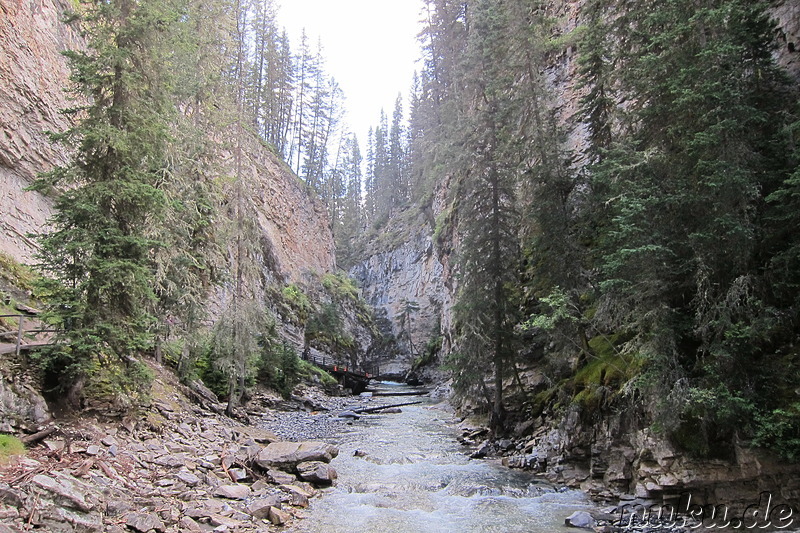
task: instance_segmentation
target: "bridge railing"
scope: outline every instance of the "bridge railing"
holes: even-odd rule
[[[341,364],[336,362],[332,357],[313,355],[309,353],[303,353],[303,359],[312,363],[324,369],[336,372],[348,373],[359,376],[369,378],[375,377],[378,374],[376,366],[364,368],[360,367],[353,367],[347,364]]]
[[[0,337],[1,337],[11,334],[16,334],[15,345],[15,355],[19,356],[21,351],[23,336],[25,334],[54,333],[58,331],[54,329],[25,329],[25,319],[31,319],[31,315],[17,314],[5,314],[0,316],[0,318],[13,318],[18,320],[17,330],[5,331],[0,331]]]

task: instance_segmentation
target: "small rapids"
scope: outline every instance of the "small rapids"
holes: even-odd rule
[[[529,474],[508,469],[490,462],[469,459],[456,439],[456,428],[448,408],[429,402],[403,407],[402,413],[365,416],[349,424],[343,423],[342,429],[332,442],[339,446],[340,454],[332,463],[339,475],[335,486],[313,501],[306,519],[299,521],[290,531],[301,533],[373,532],[378,533],[466,533],[471,532],[524,533],[547,533],[576,530],[564,526],[564,519],[574,511],[593,507],[585,495],[578,491],[560,492]]]

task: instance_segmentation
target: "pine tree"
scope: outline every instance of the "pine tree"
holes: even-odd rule
[[[685,403],[685,394],[697,394],[698,402],[688,402],[694,415],[671,423],[693,423],[705,450],[715,438],[730,437],[733,428],[749,416],[742,391],[765,388],[766,378],[729,370],[733,368],[764,368],[765,346],[777,325],[766,303],[758,238],[762,191],[775,189],[774,157],[770,147],[780,123],[780,76],[772,60],[772,29],[764,4],[740,0],[710,1],[700,6],[690,1],[676,0],[653,8],[632,4],[623,12],[627,25],[618,25],[610,38],[625,43],[611,60],[617,67],[613,83],[632,104],[616,110],[614,120],[621,124],[623,134],[613,141],[592,170],[593,187],[600,196],[597,200],[610,208],[603,228],[601,269],[602,312],[597,318],[618,329],[634,332],[638,352],[650,362],[662,398],[688,382],[688,392],[670,395]]]
[[[57,376],[61,385],[70,389],[69,400],[76,406],[82,388],[101,370],[122,392],[134,393],[142,384],[144,374],[134,356],[151,347],[154,318],[150,311],[154,299],[151,257],[160,244],[147,237],[147,228],[162,221],[166,200],[160,184],[169,171],[165,155],[176,110],[169,88],[173,86],[172,43],[184,7],[178,2],[136,2],[126,0],[91,3],[78,19],[89,40],[87,50],[66,52],[72,69],[73,92],[88,105],[70,111],[78,120],[75,126],[57,138],[76,150],[72,162],[44,176],[34,186],[40,190],[54,186],[62,188],[48,232],[40,237],[42,269],[53,279],[46,284],[51,297],[47,314],[59,330],[60,347],[46,359],[51,372]]]
[[[516,172],[502,157],[501,147],[506,141],[503,129],[506,123],[502,61],[505,51],[503,9],[489,1],[472,4],[472,16],[467,46],[470,60],[463,73],[463,83],[470,96],[465,101],[467,122],[462,125],[462,145],[471,157],[459,184],[461,250],[459,256],[460,281],[455,310],[455,318],[458,331],[456,367],[456,386],[464,392],[482,393],[491,409],[490,428],[495,436],[504,430],[503,380],[509,373],[515,349],[514,326],[516,320],[512,292],[517,284],[518,246],[518,217],[516,209]],[[486,384],[486,377],[492,377],[492,390]]]

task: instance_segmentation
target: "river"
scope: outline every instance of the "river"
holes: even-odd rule
[[[506,533],[550,533],[576,530],[564,526],[564,519],[576,510],[590,509],[592,505],[583,493],[576,491],[557,491],[548,484],[524,472],[507,469],[492,462],[469,459],[456,439],[458,427],[448,406],[425,399],[422,404],[403,407],[401,413],[364,416],[350,424],[343,422],[335,438],[327,440],[339,446],[340,454],[331,463],[340,475],[334,487],[325,490],[323,496],[313,500],[306,517],[289,530],[298,533],[450,533],[489,532]]]

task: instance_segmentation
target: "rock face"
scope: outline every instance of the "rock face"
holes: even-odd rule
[[[320,201],[311,197],[302,183],[278,157],[254,138],[249,138],[245,148],[245,178],[252,186],[250,193],[257,212],[257,224],[262,236],[262,248],[264,252],[264,266],[269,270],[272,277],[283,283],[297,283],[314,281],[318,276],[334,272],[336,267],[334,241],[326,208]]]
[[[792,0],[773,0],[770,11],[778,27],[776,38],[777,49],[776,54],[779,64],[786,69],[796,82],[800,82],[800,17],[796,3]]]
[[[15,380],[12,373],[0,375],[0,432],[12,433],[17,430],[32,429],[48,421],[51,417],[47,404],[43,397],[28,384]],[[5,371],[9,368],[5,365],[1,365]]]
[[[0,122],[3,126],[3,134],[0,138],[0,249],[24,264],[32,262],[36,245],[25,236],[41,230],[52,211],[52,200],[40,194],[23,191],[38,174],[66,162],[68,154],[61,147],[50,143],[46,131],[64,131],[71,124],[59,110],[75,105],[64,90],[69,84],[69,67],[61,51],[81,48],[85,45],[79,35],[61,21],[63,12],[71,8],[71,2],[58,0],[4,1],[0,7]],[[263,236],[264,262],[270,278],[283,283],[301,281],[335,270],[334,244],[326,211],[321,202],[310,197],[298,179],[270,150],[253,138],[245,139],[243,175],[251,185],[250,193],[257,210],[257,223]],[[230,155],[220,154],[220,165],[233,165]]]
[[[510,467],[524,469],[543,475],[551,482],[579,488],[600,499],[609,500],[616,498],[654,502],[674,501],[691,493],[695,504],[722,503],[740,511],[747,506],[758,502],[759,494],[768,491],[776,502],[800,502],[800,465],[793,465],[756,449],[737,446],[732,457],[725,459],[699,459],[679,450],[668,441],[647,427],[643,427],[635,415],[623,412],[607,415],[600,419],[582,420],[578,408],[572,406],[561,419],[538,420],[532,434],[507,450],[500,450],[497,442],[489,450],[497,454],[508,453],[502,462]]]
[[[0,55],[0,122],[3,132],[0,138],[0,250],[24,262],[31,262],[35,247],[26,234],[40,230],[51,211],[51,200],[37,193],[23,191],[37,174],[65,161],[67,155],[65,151],[49,142],[46,132],[65,130],[70,122],[58,111],[71,105],[64,91],[69,73],[66,61],[61,52],[67,49],[81,49],[82,41],[74,31],[61,22],[62,13],[70,6],[70,2],[58,0],[34,0],[29,2],[10,1],[0,4],[0,41],[2,48]]]
[[[424,351],[427,344],[432,338],[441,334],[442,315],[448,312],[451,304],[450,291],[446,285],[447,275],[434,245],[432,227],[423,221],[416,221],[408,225],[409,231],[406,240],[396,247],[376,252],[351,269],[350,273],[358,282],[365,300],[375,308],[384,320],[385,329],[397,340],[399,350],[386,350],[376,355],[382,375],[405,376],[411,368],[414,359]]]

